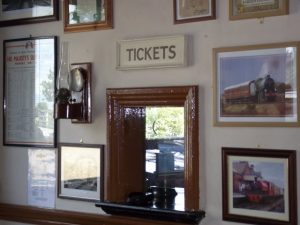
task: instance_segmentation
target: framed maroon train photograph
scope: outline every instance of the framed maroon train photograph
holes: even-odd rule
[[[223,220],[257,224],[297,225],[297,207],[296,151],[292,150],[251,149],[241,148],[236,148],[222,147],[223,201]]]
[[[298,73],[299,47],[299,42],[290,42],[288,43],[280,43],[259,45],[228,47],[217,48],[213,49],[214,90],[214,126],[299,126],[298,89],[299,85]]]

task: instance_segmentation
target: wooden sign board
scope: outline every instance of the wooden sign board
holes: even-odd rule
[[[172,36],[149,38],[129,40],[122,40],[117,43],[117,69],[121,70],[136,69],[153,68],[172,67],[185,66],[187,61],[186,56],[187,47],[186,41],[186,37],[183,35],[176,36]]]

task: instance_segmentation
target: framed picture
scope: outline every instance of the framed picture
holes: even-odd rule
[[[214,62],[214,126],[299,126],[298,92],[299,82],[298,76],[299,46],[299,42],[291,42],[289,43],[282,43],[262,45],[245,46],[218,48],[213,49]]]
[[[53,117],[54,107],[55,79],[56,75],[57,37],[37,37],[35,38],[27,38],[21,39],[5,40],[3,44],[4,65],[3,80],[4,87],[3,104],[3,145],[25,146],[40,147],[48,147],[52,148],[56,146],[56,122]]]
[[[260,18],[274,16],[285,15],[289,13],[289,0],[267,0],[263,1],[251,0],[229,0],[229,16],[230,20],[248,19],[251,18]]]
[[[100,29],[109,29],[113,27],[113,0],[64,0],[64,32],[71,32],[90,31]]]
[[[297,225],[297,197],[296,158],[296,151],[290,150],[249,149],[243,148],[230,148],[222,147],[223,201],[223,220],[234,221],[244,223],[258,224]]]
[[[104,155],[104,145],[92,144],[78,144],[60,143],[58,149],[58,197],[62,198],[77,199],[91,201],[98,201],[103,199],[103,185],[104,163],[103,159]]]
[[[214,0],[173,0],[174,16],[174,23],[177,24],[207,20],[211,20],[216,18],[216,1]]]
[[[0,18],[0,27],[5,26],[27,24],[45,22],[54,21],[59,19],[58,10],[59,0],[2,0],[0,4],[0,11],[1,9]]]

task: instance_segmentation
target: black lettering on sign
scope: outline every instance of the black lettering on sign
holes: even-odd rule
[[[167,58],[166,57],[166,49],[169,47],[167,46],[162,46],[159,48],[163,50],[163,59]]]
[[[153,47],[153,59],[155,60],[159,60],[160,59],[159,54],[159,47],[155,46],[157,47]]]
[[[141,61],[145,58],[143,58],[144,49],[142,48],[138,48],[137,51],[137,58],[140,62]],[[142,51],[142,55],[141,53]]]
[[[169,59],[174,59],[176,56],[176,46],[174,45],[169,45],[171,46],[166,45],[164,46],[144,47],[136,48],[132,48],[126,49],[126,51],[128,54],[128,61],[133,61],[152,60],[164,60],[168,58]]]
[[[132,57],[131,52],[135,49],[127,49],[125,50],[129,53],[128,58],[128,60],[131,61],[132,59]]]
[[[176,53],[175,50],[176,46],[174,45],[173,45],[169,47],[169,51],[171,54],[170,56],[169,54],[169,59],[174,59],[176,57]]]
[[[150,48],[145,48],[145,59],[146,61],[149,57],[149,60],[152,60],[151,54],[150,53],[152,49],[152,47],[148,47]]]

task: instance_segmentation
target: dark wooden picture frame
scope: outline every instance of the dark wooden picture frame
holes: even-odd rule
[[[297,225],[297,190],[296,167],[296,151],[292,150],[251,149],[247,148],[238,148],[222,147],[222,175],[223,197],[223,220],[255,224]]]
[[[192,22],[196,22],[216,19],[216,0],[209,0],[201,1],[201,3],[198,1],[191,2],[186,0],[185,4],[184,4],[180,6],[182,0],[173,0],[173,8],[174,20],[174,24],[179,24]]]
[[[95,6],[88,8],[86,1],[82,0],[75,3],[71,0],[64,0],[64,32],[74,32],[91,31],[101,29],[113,29],[113,0],[94,0]]]
[[[86,201],[98,201],[103,200],[104,192],[104,145],[96,144],[81,144],[63,143],[58,144],[58,198],[74,199]]]
[[[39,5],[39,1],[28,1],[30,2],[23,1],[19,1],[3,0],[1,9],[2,11],[0,18],[0,27],[18,25],[37,23],[47,22],[59,20],[59,0],[46,0],[49,1],[45,3],[45,1]],[[45,8],[45,12],[44,15],[42,11],[34,10],[38,5],[41,9]],[[50,13],[48,12],[50,7]],[[34,15],[36,13],[39,15]],[[49,5],[45,4],[49,3]]]
[[[7,40],[3,41],[3,53],[4,57],[3,76],[3,144],[7,146],[24,146],[50,148],[56,147],[56,137],[57,121],[53,118],[54,108],[54,101],[55,85],[57,66],[57,37],[53,36],[47,37],[35,37]]]

